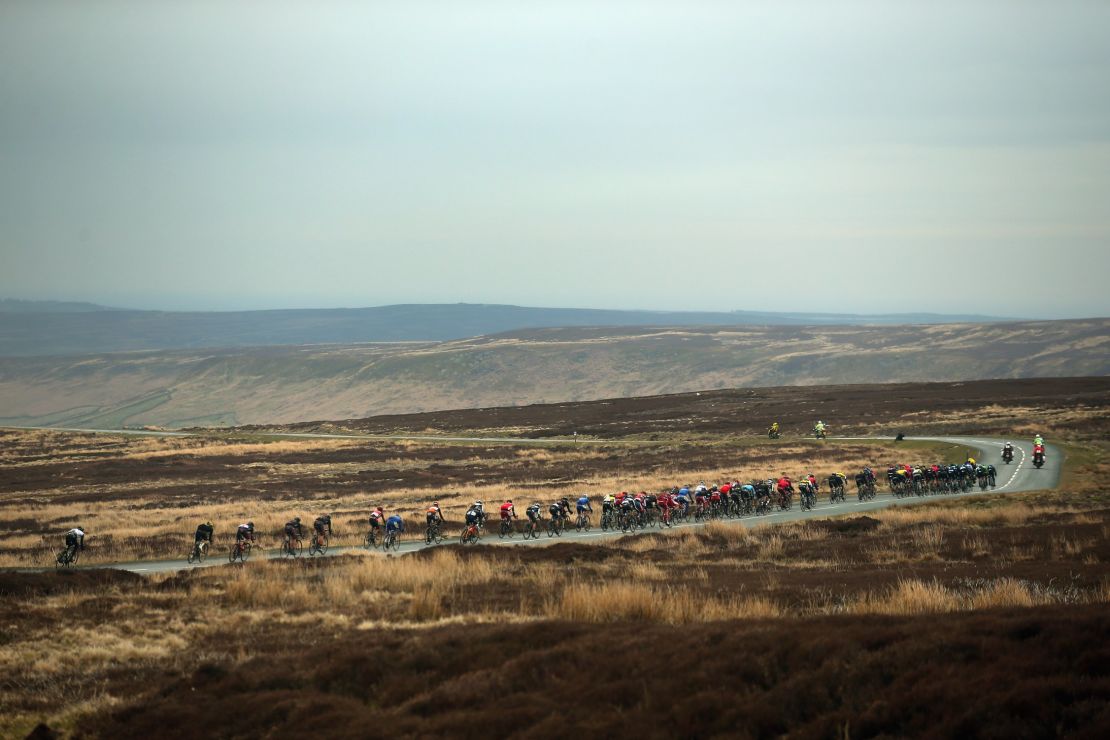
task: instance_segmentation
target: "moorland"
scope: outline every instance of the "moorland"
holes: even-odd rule
[[[844,428],[982,434],[1038,430],[1061,444],[1069,459],[1058,491],[976,495],[856,516],[747,528],[727,523],[626,537],[595,546],[566,542],[547,547],[443,547],[396,557],[352,553],[316,561],[261,561],[146,577],[116,570],[0,571],[1,735],[20,736],[35,728],[85,736],[282,737],[321,730],[334,737],[519,734],[532,737],[601,734],[856,737],[888,735],[1103,737],[1110,727],[1107,631],[1110,626],[1110,501],[1105,486],[1108,383],[1097,379],[1073,379],[1034,389],[1007,381],[965,389],[962,405],[949,384],[901,388],[889,406],[858,402],[865,389],[827,391],[815,407],[809,389],[788,389],[757,413],[722,412],[703,427],[680,424],[707,411],[696,394],[618,405],[607,422],[595,409],[566,406],[561,414],[594,421],[593,434],[578,444],[542,437],[551,407],[441,414],[362,421],[365,431],[399,433],[415,427],[433,439],[314,439],[264,436],[256,429],[168,439],[10,430],[3,439],[5,563],[13,564],[77,515],[92,520],[89,556],[153,555],[160,540],[180,550],[200,512],[218,512],[218,534],[248,510],[271,531],[289,511],[337,507],[339,528],[356,527],[371,501],[410,511],[437,492],[459,493],[450,516],[472,495],[549,497],[566,490],[602,490],[752,472],[854,466],[868,459],[965,453],[933,442],[904,448],[877,439],[810,442],[796,428],[774,443],[755,436],[767,417],[802,420],[837,403]],[[436,441],[434,435],[522,430],[537,440],[504,444]],[[666,417],[688,401],[686,416]]]
[[[29,357],[0,357],[0,424],[91,428],[229,426],[370,417],[384,414],[574,402],[749,387],[974,380],[984,378],[1038,378],[1110,374],[1110,319],[1068,321],[886,326],[573,327],[523,330],[451,341],[182,349]]]

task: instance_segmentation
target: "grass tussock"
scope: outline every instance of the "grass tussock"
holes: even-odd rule
[[[683,589],[660,587],[634,583],[617,583],[607,585],[577,584],[566,587],[559,596],[545,601],[543,616],[570,621],[594,623],[635,622],[655,622],[679,625],[743,618],[770,618],[780,616],[783,612],[774,602],[766,598],[728,599],[707,598]]]
[[[1110,595],[1104,582],[1099,588],[1081,594],[1069,589],[1041,585],[1010,577],[973,582],[955,586],[945,585],[939,582],[908,579],[899,580],[893,587],[880,592],[866,594],[851,605],[847,611],[857,614],[874,614],[907,616],[1002,608],[1021,608],[1070,603],[1105,603]]]

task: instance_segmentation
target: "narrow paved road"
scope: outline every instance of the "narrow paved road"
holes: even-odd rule
[[[976,437],[906,437],[907,440],[950,442],[980,451],[982,460],[995,464],[998,471],[997,487],[989,492],[1009,493],[1055,488],[1058,484],[1062,467],[1059,449],[1049,444],[1044,467],[1038,470],[1032,464],[1032,443],[1016,441],[1014,462],[1007,466],[1000,460],[1004,440]],[[719,521],[751,527],[760,524],[776,524],[806,519],[868,512],[892,506],[907,506],[932,501],[974,495],[969,493],[906,498],[898,499],[887,493],[882,493],[870,502],[856,502],[850,494],[844,503],[832,504],[824,503],[810,511],[793,510],[766,515]],[[598,542],[629,535],[619,532],[606,532],[596,528],[588,533],[569,532],[560,537],[524,541],[519,537],[502,540],[490,531],[481,544],[543,546],[559,542]],[[184,560],[147,561],[89,566],[118,569],[147,574],[171,572],[192,567],[205,567],[227,564],[225,552],[217,552],[203,564],[191,566]],[[399,547],[399,554],[426,548],[421,536],[419,540],[405,540]],[[364,547],[341,547],[329,550],[325,556],[329,557],[346,553],[369,553]],[[275,547],[255,555],[255,559],[280,557]],[[676,530],[704,525],[692,522],[672,528]],[[457,533],[452,533],[443,544],[457,543]],[[418,523],[419,534],[423,532],[422,523]],[[867,438],[833,438],[838,439],[871,439]]]

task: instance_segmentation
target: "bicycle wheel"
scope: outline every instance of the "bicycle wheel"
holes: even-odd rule
[[[197,556],[197,549],[196,544],[189,553],[187,557],[187,563],[192,564],[196,562]]]

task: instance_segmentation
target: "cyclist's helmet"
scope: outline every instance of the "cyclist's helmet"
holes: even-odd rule
[[[211,522],[212,521],[207,521],[206,524],[206,526],[211,527],[213,526]]]
[[[507,499],[506,502],[509,503],[513,503],[512,500],[513,499]]]
[[[474,505],[478,506],[482,506],[483,504],[484,503],[480,500],[476,500]]]
[[[294,521],[299,523],[301,520],[299,516],[295,516],[297,517],[294,517]]]
[[[253,521],[249,521],[247,524],[248,528],[252,530],[254,529],[254,525]]]

